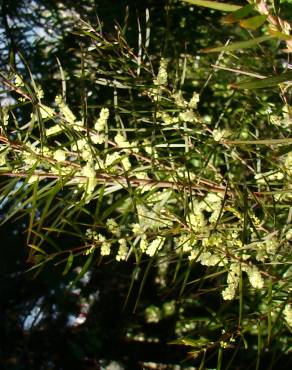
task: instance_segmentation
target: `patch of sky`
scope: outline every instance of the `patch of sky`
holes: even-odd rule
[[[63,31],[58,25],[57,19],[61,14],[54,14],[51,12],[44,6],[35,1],[24,2],[21,7],[20,5],[16,16],[6,15],[7,24],[10,30],[19,35],[19,40],[16,41],[22,49],[23,45],[32,47],[41,41],[45,41],[44,46],[46,52],[48,52],[58,40],[58,39]],[[8,55],[9,38],[4,27],[0,27],[0,48],[3,58],[7,59]],[[24,64],[16,53],[15,57],[18,68],[25,68]]]
[[[42,304],[44,300],[44,297],[40,297],[34,306],[26,317],[24,317],[23,325],[23,329],[24,331],[28,331],[30,330],[39,323],[43,319],[44,315],[41,308]]]
[[[0,197],[0,212],[3,209],[9,200],[9,198],[13,197],[17,191],[23,184],[23,180],[19,180],[15,185],[14,189],[12,189],[9,193],[9,195]]]
[[[0,95],[0,107],[9,107],[15,104],[16,104],[16,100],[10,96],[5,92]]]

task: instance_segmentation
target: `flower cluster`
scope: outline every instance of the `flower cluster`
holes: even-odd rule
[[[224,300],[236,299],[240,279],[246,279],[252,292],[265,286],[264,271],[277,260],[278,251],[292,240],[290,223],[282,233],[273,231],[274,225],[268,218],[269,211],[256,211],[260,202],[249,205],[243,212],[242,200],[237,195],[237,183],[230,183],[226,191],[220,167],[227,167],[229,179],[238,176],[242,169],[238,162],[251,172],[250,178],[258,191],[273,182],[279,190],[284,189],[286,194],[275,194],[275,200],[289,199],[291,187],[289,183],[292,172],[292,151],[283,151],[273,169],[261,165],[261,158],[256,156],[256,165],[250,160],[239,155],[236,147],[229,149],[230,142],[224,139],[236,134],[226,125],[224,129],[223,119],[217,124],[213,124],[210,116],[200,117],[198,106],[200,95],[194,91],[192,95],[182,90],[175,90],[168,82],[171,77],[171,68],[167,59],[162,58],[152,85],[147,88],[145,95],[151,98],[149,112],[127,128],[126,120],[111,118],[109,107],[101,107],[95,119],[88,118],[86,127],[81,113],[71,110],[63,96],[57,96],[51,108],[42,103],[44,93],[40,87],[36,88],[38,116],[33,112],[29,121],[19,136],[18,146],[14,154],[12,146],[0,144],[0,164],[4,171],[13,157],[12,174],[29,173],[28,185],[45,177],[62,178],[65,184],[73,188],[72,193],[88,212],[87,203],[96,200],[106,207],[110,204],[106,220],[99,233],[89,228],[85,233],[86,247],[85,254],[91,254],[98,250],[100,255],[113,257],[117,261],[125,261],[135,257],[138,262],[144,257],[159,259],[168,255],[205,266],[227,272],[227,283],[221,293]],[[26,129],[32,127],[41,117],[44,130],[45,142],[38,138],[36,124],[31,137]],[[156,282],[166,285],[168,264],[159,263],[160,275]],[[6,130],[12,115],[5,109],[0,116]],[[291,323],[291,306],[286,305],[283,314],[287,323]],[[225,146],[227,152],[222,155],[212,149]],[[271,115],[271,123],[279,127],[280,121]],[[17,75],[15,83],[23,86],[23,80]],[[70,197],[70,209],[75,207]],[[248,128],[244,134],[246,139],[249,134]],[[288,119],[288,110],[282,114]]]
[[[89,229],[87,229],[85,235],[87,239],[91,241],[91,244],[92,242],[95,248],[95,244],[96,245],[100,247],[100,253],[102,256],[106,256],[110,255],[111,249],[111,241],[106,239],[107,238],[103,235],[93,230]]]
[[[147,247],[147,248],[145,252],[148,256],[152,257],[153,256],[160,250],[161,250],[165,241],[165,237],[159,236],[158,235]]]
[[[97,131],[104,131],[106,127],[109,116],[109,109],[107,108],[102,108],[100,112],[100,113],[99,117],[94,126],[94,129]]]
[[[227,278],[227,287],[222,292],[222,296],[224,300],[231,300],[235,298],[236,293],[240,278],[240,264],[236,263],[232,263],[230,266]]]
[[[292,327],[292,308],[291,304],[287,304],[284,309],[283,312],[284,317],[289,326]]]
[[[108,218],[110,219],[107,219],[106,224],[107,228],[111,233],[117,237],[119,237],[121,235],[121,231],[119,226],[116,221],[112,218]]]
[[[160,86],[168,85],[167,84],[167,77],[168,79],[167,70],[167,64],[168,64],[166,59],[164,58],[163,57],[160,61],[159,70],[156,79],[154,80],[154,84]]]
[[[129,253],[129,248],[128,248],[126,239],[122,238],[118,240],[119,244],[119,247],[118,252],[116,256],[116,260],[119,261],[125,261],[127,259],[128,251]]]

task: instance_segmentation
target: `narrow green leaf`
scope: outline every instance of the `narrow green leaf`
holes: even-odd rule
[[[62,85],[62,97],[65,102],[66,98],[66,81],[65,74],[60,61],[57,56],[57,62],[59,67],[61,79]]]
[[[204,0],[180,0],[183,1],[190,3],[190,4],[200,6],[222,11],[231,12],[235,11],[241,8],[240,6],[232,4],[228,4],[214,1]]]
[[[192,260],[191,262],[190,260],[189,265],[184,275],[184,276],[181,288],[179,294],[180,298],[181,297],[184,291],[187,284],[188,279],[192,269]]]
[[[47,259],[45,259],[42,261],[38,263],[33,265],[33,266],[26,270],[24,271],[27,273],[29,272],[37,269],[40,268],[39,270],[41,270],[44,266],[47,263],[53,259],[50,255]]]
[[[231,24],[236,22],[240,20],[250,14],[250,13],[253,9],[253,5],[251,4],[247,4],[249,5],[244,6],[232,13],[222,18],[222,22],[226,24]]]
[[[29,247],[39,252],[44,255],[47,255],[47,253],[37,246],[29,244],[28,245]]]
[[[290,71],[277,76],[269,77],[261,80],[255,79],[240,83],[236,84],[233,84],[232,87],[239,89],[255,89],[271,87],[287,81],[292,81],[292,71]]]
[[[273,4],[274,10],[276,15],[278,15],[280,8],[280,0],[273,0]]]
[[[139,264],[133,269],[132,274],[130,285],[128,290],[126,298],[123,305],[123,309],[125,309],[125,308],[128,304],[129,299],[131,294],[133,290],[134,284],[137,279],[138,276],[140,272],[140,268]]]
[[[221,370],[222,364],[223,352],[223,348],[221,347],[220,346],[218,350],[217,365],[216,370]]]
[[[65,268],[62,274],[62,275],[66,275],[69,271],[73,263],[73,261],[74,257],[72,252],[69,253],[71,254],[69,254]]]
[[[78,282],[85,274],[89,269],[94,255],[94,253],[91,253],[86,260],[86,261],[78,275],[71,284],[72,286]]]
[[[33,188],[32,200],[31,211],[29,214],[29,224],[27,234],[27,244],[29,244],[30,239],[34,221],[37,208],[37,194],[38,190],[39,180],[38,180],[34,182],[32,186]]]
[[[42,231],[38,232],[35,230],[33,230],[33,234],[38,237],[41,241],[38,246],[39,246],[44,242],[45,242],[49,245],[53,246],[56,251],[59,252],[60,250],[60,246],[56,243],[55,243],[53,238],[52,238],[47,234],[43,233]]]
[[[254,30],[258,28],[263,25],[264,22],[266,21],[267,17],[266,15],[259,15],[246,19],[240,21],[240,26],[244,28]]]
[[[244,349],[247,350],[248,348],[248,343],[243,334],[241,332],[241,337],[243,341],[244,345]]]
[[[261,335],[262,337],[261,329],[261,325],[259,320],[258,325],[258,338],[257,353],[256,370],[259,370],[260,366],[261,353],[262,345],[262,340]]]
[[[206,351],[205,349],[203,352],[203,355],[201,361],[200,366],[198,370],[204,370],[205,366]]]
[[[226,140],[225,142],[229,145],[242,145],[240,144],[249,145],[288,145],[292,143],[292,138],[284,138],[280,139],[268,139],[248,140]]]
[[[46,195],[46,198],[43,210],[41,215],[38,221],[36,230],[34,231],[35,237],[33,240],[33,244],[37,244],[37,237],[36,239],[37,234],[41,235],[41,231],[44,224],[48,218],[49,214],[54,212],[54,208],[58,210],[58,203],[55,203],[55,207],[52,206],[52,202],[56,201],[56,197],[57,193],[61,190],[63,186],[63,182],[59,180],[60,181],[58,181],[54,183],[54,188],[53,185]],[[39,243],[39,245],[42,241],[43,237],[41,237]]]
[[[171,344],[179,344],[183,345],[188,346],[199,348],[203,347],[210,343],[210,342],[207,338],[203,337],[197,338],[199,339],[195,339],[184,337],[186,338],[181,338],[168,343]]]
[[[206,53],[212,52],[231,51],[239,50],[253,47],[258,45],[258,44],[276,37],[272,35],[266,35],[268,36],[263,36],[246,41],[238,42],[234,43],[230,45],[226,45],[218,47],[205,49],[202,51]]]
[[[270,34],[274,36],[283,41],[291,40],[291,36],[283,33],[277,30],[275,30],[271,28],[269,28],[268,31]]]
[[[268,288],[269,286],[268,295],[268,306],[267,304],[268,310],[268,331],[267,344],[269,345],[271,341],[272,333],[272,311],[271,307],[273,295],[273,284],[271,279],[270,278]]]
[[[142,279],[139,289],[136,301],[134,307],[133,312],[135,312],[137,308],[146,282],[146,280],[150,271],[150,269],[152,266],[153,260],[151,259],[149,259],[149,261],[145,270],[145,272]]]

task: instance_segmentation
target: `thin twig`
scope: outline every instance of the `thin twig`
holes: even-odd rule
[[[187,189],[207,191],[213,190],[214,192],[225,193],[227,188],[219,186],[204,186],[197,184],[190,184],[180,183],[172,181],[162,181],[147,179],[142,179],[130,177],[130,178],[120,175],[112,175],[104,173],[100,173],[96,172],[96,179],[101,183],[105,183],[105,182],[109,185],[116,184],[127,185],[129,184],[134,187],[142,186],[162,188],[171,188],[175,190],[183,189]],[[36,172],[30,175],[32,176],[36,176],[40,179],[46,179],[44,178],[55,179],[60,179],[64,177],[64,176],[59,175],[51,173]],[[27,173],[1,172],[1,176],[16,177],[24,178],[28,176]],[[81,180],[87,180],[88,177],[80,175],[75,175],[72,179],[67,182],[68,185],[72,185]],[[229,190],[227,192],[229,195],[233,193]]]

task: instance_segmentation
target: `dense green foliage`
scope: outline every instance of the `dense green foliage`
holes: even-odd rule
[[[126,368],[148,368],[146,363],[155,362],[157,368],[171,368],[171,364],[221,369],[264,369],[289,368],[290,336],[292,323],[291,288],[291,259],[292,223],[291,192],[292,162],[291,74],[288,56],[292,49],[289,18],[292,12],[290,2],[239,2],[231,7],[202,0],[147,2],[138,5],[125,1],[109,8],[108,2],[83,1],[73,6],[70,1],[39,1],[32,3],[2,2],[2,33],[6,35],[6,43],[3,47],[0,150],[1,192],[1,216],[6,245],[3,250],[3,303],[3,314],[10,318],[1,322],[4,339],[1,344],[2,366],[8,369],[70,369],[78,363],[79,368],[99,368],[102,362],[116,360]],[[25,250],[16,248],[19,243],[25,244]]]

